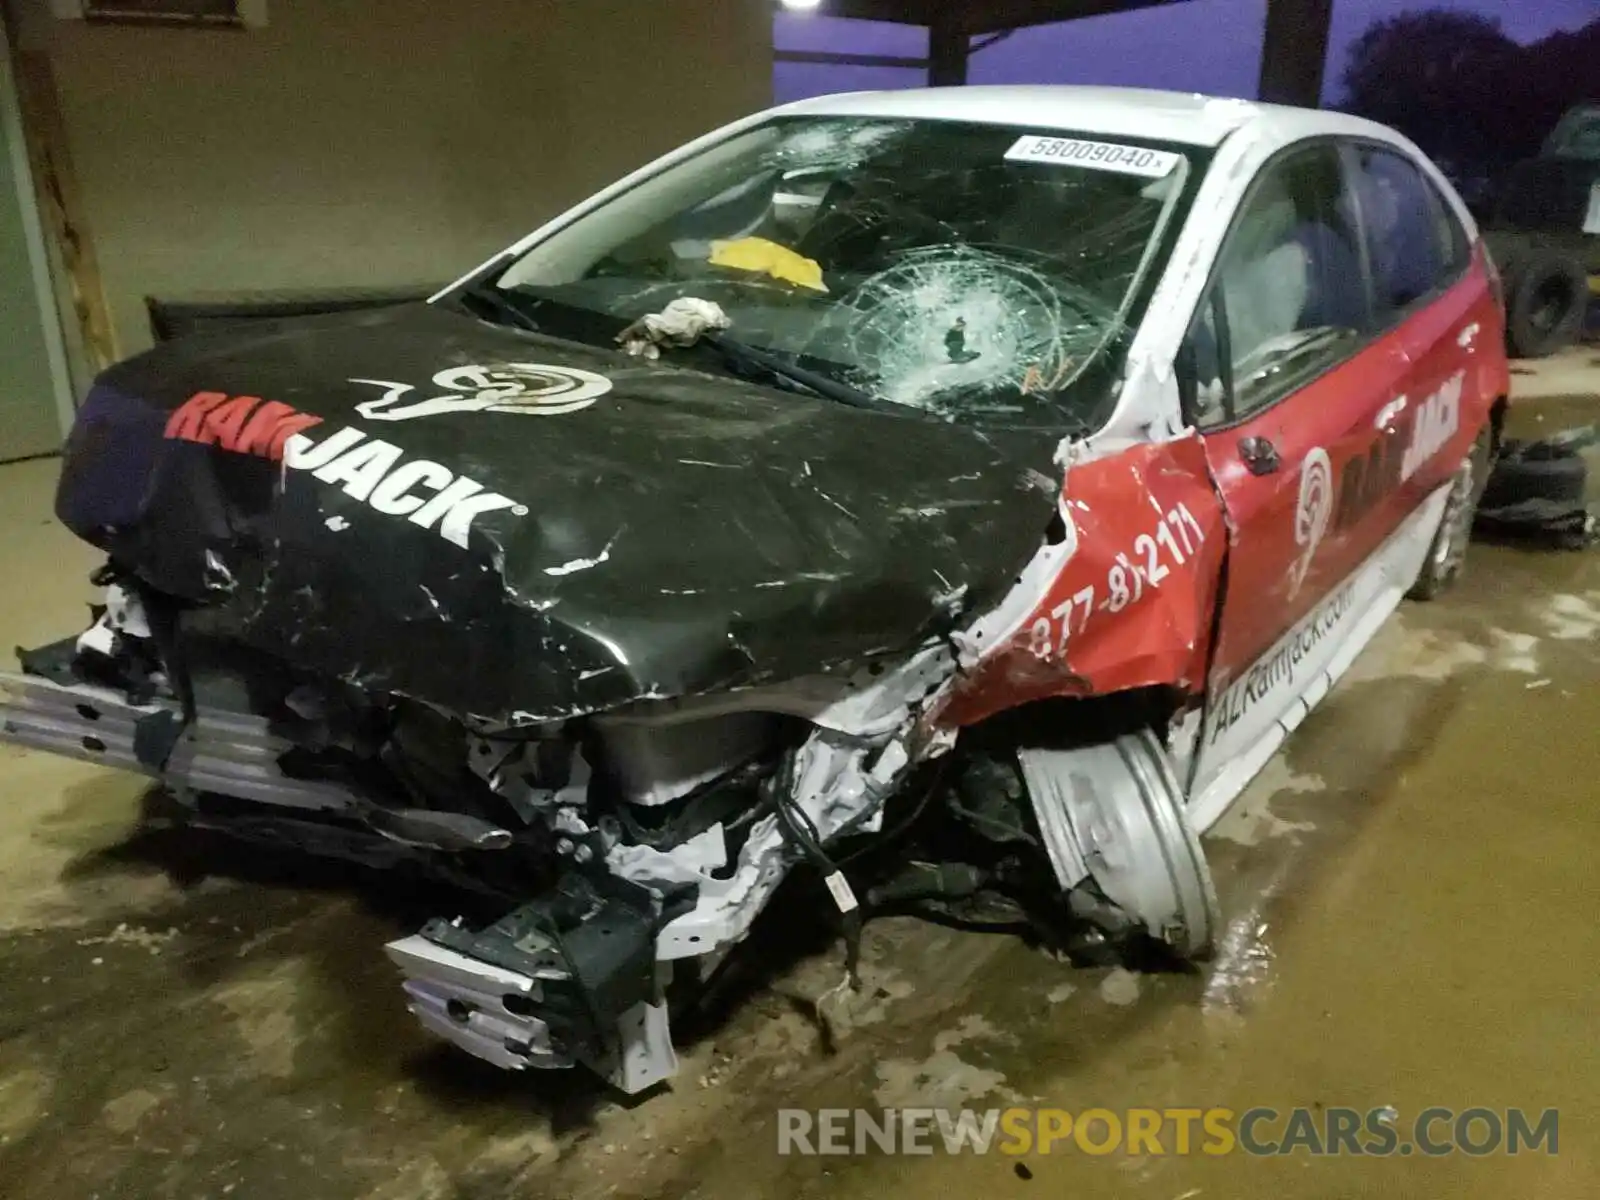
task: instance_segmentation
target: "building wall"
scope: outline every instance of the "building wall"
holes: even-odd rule
[[[687,138],[770,102],[770,5],[760,0],[267,0],[267,26],[254,30],[158,29],[52,20],[37,0],[23,28],[50,48],[73,158],[123,352],[149,344],[143,296],[215,291],[427,284],[447,281],[588,192]]]

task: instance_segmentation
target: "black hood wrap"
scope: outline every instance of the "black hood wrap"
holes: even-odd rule
[[[67,446],[56,508],[63,522],[153,589],[198,605],[187,626],[252,646],[304,670],[496,721],[556,720],[648,698],[680,697],[861,667],[879,656],[895,656],[1002,598],[1036,549],[1055,509],[1054,435],[986,432],[914,416],[889,415],[491,325],[440,307],[416,306],[292,322],[171,343],[106,371],[85,402]],[[612,390],[574,411],[455,411],[387,421],[356,410],[386,395],[378,380],[414,385],[405,402],[438,394],[437,372],[510,362],[576,369],[609,378]],[[197,393],[262,399],[233,405],[232,435],[268,402],[322,422],[304,430],[299,469],[276,460],[264,434],[242,452],[193,438],[201,418],[185,418]],[[404,505],[389,488],[387,512],[349,493],[377,489],[317,478],[304,455],[337,436],[354,446],[390,443],[376,471],[421,460]],[[466,520],[419,522],[398,511],[453,485],[462,496],[491,499]]]

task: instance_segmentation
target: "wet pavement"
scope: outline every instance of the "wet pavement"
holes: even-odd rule
[[[144,788],[138,779],[0,747],[0,1197],[453,1200],[518,1196],[1132,1196],[1163,1200],[1360,1195],[1571,1198],[1600,1195],[1600,1053],[1593,982],[1600,953],[1594,868],[1600,839],[1600,556],[1475,546],[1461,587],[1433,605],[1407,605],[1208,840],[1229,929],[1214,960],[1193,974],[1076,968],[1009,937],[962,933],[899,918],[868,926],[863,993],[817,1006],[841,978],[842,949],[827,938],[791,943],[789,957],[696,1034],[672,1090],[626,1106],[580,1074],[507,1076],[432,1043],[408,1017],[380,945],[448,901],[424,886],[140,826]],[[1559,1153],[1377,1157],[1090,1153],[1065,1143],[1050,1155],[779,1156],[777,1109],[929,1106],[1095,1108],[1395,1108],[1401,1124],[1427,1107],[1559,1110]],[[6,571],[0,575],[0,643],[40,641],[76,626],[92,557],[48,521],[50,463],[0,469]],[[1524,431],[1600,418],[1600,401],[1531,404],[1516,414]]]

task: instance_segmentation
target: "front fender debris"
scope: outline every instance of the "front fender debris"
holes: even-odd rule
[[[1070,467],[1063,487],[1056,526],[1002,605],[954,636],[963,668],[930,713],[932,724],[949,727],[968,726],[1021,704],[1050,698],[1101,694],[1166,684],[1191,692],[1200,688],[1228,534],[1223,509],[1212,487],[1200,438],[1192,434],[1171,442],[1138,445]]]

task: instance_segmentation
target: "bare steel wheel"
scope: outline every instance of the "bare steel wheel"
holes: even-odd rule
[[[1017,751],[1024,781],[1057,881],[1068,892],[1090,879],[1120,912],[1185,958],[1204,958],[1213,944],[1222,922],[1211,874],[1166,750],[1151,730],[1143,729],[1106,742],[1070,749],[1025,747]]]
[[[1463,568],[1477,508],[1487,483],[1493,444],[1493,429],[1486,424],[1453,478],[1442,518],[1418,578],[1408,593],[1409,598],[1420,600],[1433,599],[1449,587],[1459,576]]]

